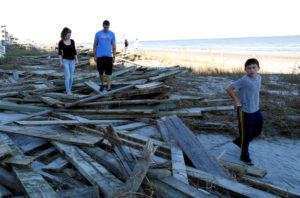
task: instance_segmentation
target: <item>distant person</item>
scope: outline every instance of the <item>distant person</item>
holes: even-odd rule
[[[126,55],[127,49],[129,44],[127,39],[125,39],[124,44],[124,52]]]
[[[259,63],[257,59],[251,58],[246,61],[245,66],[245,72],[248,73],[238,80],[232,83],[226,90],[231,97],[234,101],[238,111],[238,115],[239,127],[240,136],[232,142],[241,148],[240,160],[249,165],[253,165],[252,160],[251,162],[249,151],[248,152],[249,143],[256,137],[260,134],[263,128],[263,116],[259,108],[259,94],[261,86],[261,76],[256,73],[260,70]],[[239,97],[235,96],[234,89],[239,90]]]
[[[134,43],[134,48],[136,52],[138,51],[139,43],[139,39],[137,37]]]
[[[60,63],[60,65],[64,72],[65,76],[65,86],[67,95],[72,95],[71,88],[72,90],[73,76],[75,68],[75,64],[78,65],[78,61],[77,54],[75,46],[75,41],[71,39],[71,30],[66,27],[62,29],[61,36],[61,40],[59,41],[58,48],[58,52]]]
[[[103,23],[103,30],[100,31],[96,33],[94,41],[93,49],[94,53],[94,59],[97,64],[97,68],[100,76],[101,85],[100,86],[100,91],[104,91],[104,72],[105,72],[107,79],[107,91],[111,91],[111,80],[112,70],[113,64],[115,60],[116,50],[116,41],[114,32],[113,32],[109,30],[110,24],[111,23],[107,20],[106,19]]]

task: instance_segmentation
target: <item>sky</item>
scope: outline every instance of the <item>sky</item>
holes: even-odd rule
[[[29,39],[41,43],[54,43],[60,41],[60,33],[64,27],[69,27],[72,31],[72,38],[78,43],[89,43],[93,42],[95,33],[102,29],[102,24],[103,20],[108,19],[111,23],[110,29],[115,32],[117,40],[120,40],[123,34],[130,40],[137,38],[140,40],[165,40],[188,39],[215,38],[242,37],[269,36],[300,35],[299,14],[300,0],[153,0],[149,1],[139,0],[0,0],[0,25],[6,24],[8,31],[21,40]]]

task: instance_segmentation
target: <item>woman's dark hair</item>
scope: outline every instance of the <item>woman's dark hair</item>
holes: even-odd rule
[[[65,29],[64,27],[61,33],[61,40],[64,40],[67,34],[72,32],[71,31],[69,28],[65,27]]]
[[[255,64],[259,67],[260,67],[258,60],[254,58],[252,58],[248,59],[245,63],[245,69],[248,65]]]

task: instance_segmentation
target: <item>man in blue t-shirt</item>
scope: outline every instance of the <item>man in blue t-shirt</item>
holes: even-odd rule
[[[257,59],[251,58],[246,61],[245,66],[245,70],[247,74],[238,80],[234,82],[226,89],[228,93],[232,98],[238,108],[239,128],[240,136],[232,142],[241,148],[241,153],[240,158],[245,164],[249,165],[253,165],[248,151],[249,143],[256,137],[260,134],[263,128],[263,116],[259,108],[259,94],[261,86],[261,76],[257,73],[260,68],[259,63]],[[239,97],[235,96],[234,89],[239,90]]]
[[[100,86],[100,91],[104,91],[104,77],[103,73],[105,72],[107,79],[107,91],[111,91],[111,83],[112,67],[115,60],[116,50],[116,43],[115,34],[111,31],[109,30],[110,24],[111,23],[107,20],[106,19],[103,23],[103,30],[97,32],[95,36],[93,48],[94,54],[94,60],[97,64],[97,68],[100,76],[101,85]]]

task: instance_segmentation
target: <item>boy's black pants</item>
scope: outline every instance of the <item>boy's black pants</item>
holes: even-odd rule
[[[243,112],[239,107],[237,111],[239,123],[239,130],[240,136],[235,140],[233,141],[236,142],[241,148],[241,153],[240,158],[243,160],[249,160],[250,158],[248,150],[249,144],[251,141],[261,133],[263,126],[263,116],[260,110],[256,112],[252,113],[247,113]]]

